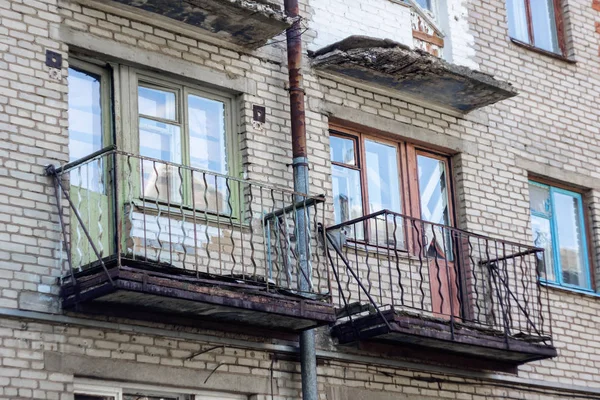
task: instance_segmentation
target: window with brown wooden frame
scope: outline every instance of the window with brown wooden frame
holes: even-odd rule
[[[452,192],[450,188],[450,168],[449,157],[429,149],[374,133],[367,133],[335,125],[330,132],[330,151],[331,155],[334,211],[335,225],[381,211],[386,210],[436,224],[452,226]],[[365,224],[362,229],[356,229],[350,235],[355,239],[361,240],[375,235],[389,239],[389,233],[375,232]]]
[[[518,42],[532,46],[539,49],[561,55],[566,56],[565,38],[564,38],[561,0],[507,0],[506,3],[509,32],[510,37]]]

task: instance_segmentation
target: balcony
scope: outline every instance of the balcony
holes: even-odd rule
[[[215,38],[224,40],[249,49],[255,49],[265,44],[270,39],[284,31],[291,23],[282,9],[282,2],[271,0],[179,0],[175,1],[159,0],[112,0],[108,2],[120,3],[137,9],[151,16],[159,16],[179,22],[193,28],[196,28]]]
[[[415,37],[421,42],[426,39],[430,45],[414,43],[423,49],[412,49],[402,44],[389,40],[358,36],[352,36],[312,53],[313,67],[319,71],[353,80],[364,85],[378,87],[396,92],[407,100],[435,105],[455,112],[466,113],[517,95],[510,84],[495,79],[490,75],[462,66],[451,64],[427,52],[438,53],[443,43],[437,37],[415,30]]]
[[[417,359],[489,370],[513,371],[517,365],[558,355],[552,341],[550,313],[547,292],[540,284],[538,273],[544,254],[541,249],[481,236],[446,226],[431,223],[385,210],[326,229],[327,253],[337,285],[338,320],[331,332],[341,345],[358,344],[363,348]]]
[[[267,331],[296,332],[333,322],[336,317],[330,299],[328,268],[321,252],[317,251],[317,226],[323,219],[323,199],[236,178],[110,149],[106,149],[60,168],[48,167],[47,172],[53,177],[58,200],[65,206],[58,209],[63,231],[64,275],[61,280],[62,305],[65,310],[115,315],[123,317],[187,323],[210,322],[216,326],[256,327]],[[303,248],[308,257],[297,256]]]

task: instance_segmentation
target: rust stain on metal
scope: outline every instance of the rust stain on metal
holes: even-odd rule
[[[288,16],[294,19],[292,26],[286,30],[288,62],[289,84],[291,115],[292,149],[294,158],[307,156],[306,143],[305,112],[305,105],[303,83],[303,78],[301,70],[302,62],[302,32],[299,15],[299,9],[298,2],[289,1],[285,1],[285,10]]]

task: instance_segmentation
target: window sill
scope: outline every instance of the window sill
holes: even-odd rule
[[[510,37],[511,42],[518,46],[522,47],[536,53],[544,55],[553,58],[566,62],[570,64],[576,64],[577,61],[569,58],[561,54],[559,54],[539,48],[532,45]]]
[[[600,298],[600,293],[595,292],[592,290],[580,289],[573,287],[563,286],[554,283],[541,281],[542,285],[555,290],[569,293],[573,294],[577,294],[596,298]]]

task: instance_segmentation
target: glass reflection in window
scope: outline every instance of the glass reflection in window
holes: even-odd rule
[[[553,283],[585,289],[591,289],[589,275],[589,266],[586,243],[582,201],[581,195],[578,193],[535,182],[530,182],[529,189],[531,220],[534,245],[544,249],[543,261],[541,254],[538,259],[539,269],[545,279]]]
[[[556,216],[556,221],[558,249],[561,263],[562,281],[567,284],[581,287],[586,285],[586,279],[584,267],[583,234],[579,212],[578,199],[566,194],[559,192],[553,192],[553,198],[554,208]]]
[[[176,94],[173,92],[141,86],[138,87],[138,110],[139,114],[161,119],[172,120],[176,120]]]
[[[421,218],[426,221],[436,224],[446,226],[450,225],[446,168],[446,163],[439,159],[422,155],[417,155],[418,178],[421,210]],[[428,242],[428,252],[430,256],[445,257],[452,258],[451,250],[452,246],[450,238],[450,232],[447,228],[425,224],[426,230],[425,234]]]
[[[102,94],[102,85],[106,84],[99,75],[70,68],[68,79],[68,102],[69,136],[69,161],[77,160],[102,149],[105,135]],[[87,189],[94,192],[103,192],[103,170],[102,161],[95,163],[88,163],[70,173],[71,185]]]
[[[356,165],[354,140],[335,136],[330,136],[330,151],[331,161],[355,166]]]
[[[385,144],[370,140],[365,140],[365,145],[366,163],[369,205],[369,212],[374,212],[386,209],[395,212],[401,213],[401,204],[399,182],[398,151],[396,146]]]
[[[397,213],[402,213],[401,204],[398,159],[398,147],[370,140],[365,140],[366,173],[368,190],[369,208],[371,213],[383,210],[387,210]],[[400,248],[404,248],[403,222],[391,215],[370,220],[369,231],[370,239],[380,245],[394,245]]]
[[[181,135],[179,126],[140,117],[139,121],[140,155],[181,165],[182,160],[181,149]],[[143,160],[142,165],[142,187],[144,191],[144,196],[166,202],[181,202],[181,177],[177,167],[171,166],[157,161]]]
[[[224,174],[228,173],[226,136],[225,135],[225,108],[224,103],[194,95],[187,95],[187,108],[188,114],[190,163],[192,167]],[[207,208],[212,211],[228,213],[230,211],[228,202],[229,192],[224,178],[206,176],[206,183],[203,174],[194,173],[193,185],[195,206],[199,208]]]

